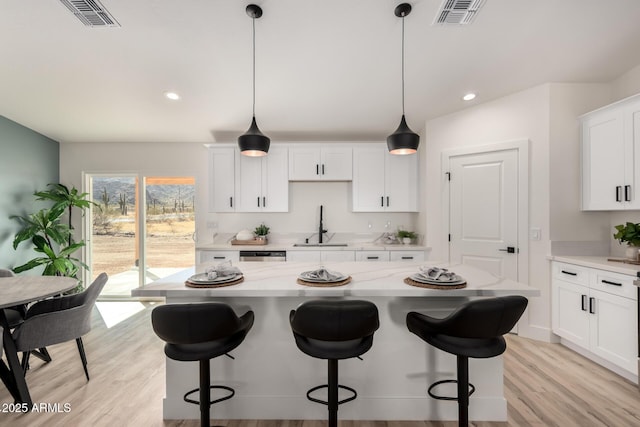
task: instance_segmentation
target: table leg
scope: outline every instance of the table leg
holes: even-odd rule
[[[4,310],[0,309],[0,322],[3,326],[3,344],[8,366],[5,365],[3,360],[0,366],[0,376],[16,401],[20,403],[25,403],[31,408],[32,402],[25,379],[24,372],[19,361],[15,344],[10,331]]]

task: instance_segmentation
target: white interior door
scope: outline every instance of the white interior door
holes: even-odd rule
[[[499,276],[518,280],[519,236],[518,230],[519,220],[518,151],[514,149],[457,155],[449,157],[450,183],[450,219],[450,262],[459,262],[480,268]]]

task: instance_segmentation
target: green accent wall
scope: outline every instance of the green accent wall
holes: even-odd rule
[[[19,227],[15,220],[9,218],[13,215],[23,215],[44,207],[40,202],[34,202],[33,192],[46,189],[47,183],[57,183],[59,179],[59,143],[0,115],[0,268],[11,268],[21,264],[37,255],[25,241],[16,251],[12,246],[13,238]]]

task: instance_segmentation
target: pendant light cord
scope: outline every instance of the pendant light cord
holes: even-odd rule
[[[405,49],[405,40],[404,33],[405,29],[404,25],[405,21],[405,17],[403,13],[402,20],[402,59],[401,63],[402,73],[402,115],[405,116],[405,57],[404,53]]]
[[[253,89],[252,94],[253,98],[252,103],[252,117],[255,117],[255,81],[256,69],[255,62],[256,64],[255,55],[256,50],[255,45],[255,17],[252,18],[253,48],[253,58],[252,56],[253,64]]]

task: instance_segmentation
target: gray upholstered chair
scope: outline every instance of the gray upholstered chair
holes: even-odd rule
[[[86,357],[81,337],[91,330],[91,314],[96,300],[108,279],[107,273],[101,273],[87,289],[80,293],[43,300],[31,305],[27,311],[24,322],[14,329],[13,334],[17,350],[23,353],[22,366],[26,369],[30,352],[36,349],[68,341],[75,339],[80,355],[87,380],[89,380]]]
[[[18,325],[23,322],[27,307],[25,303],[21,305],[15,306],[4,309],[8,324],[12,330],[14,328]],[[0,278],[10,277],[14,277],[15,275],[11,269],[0,268]]]

